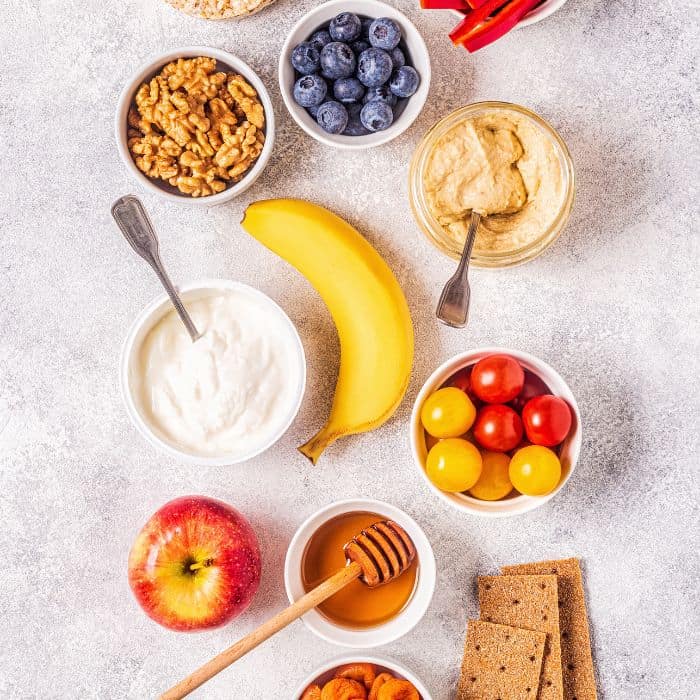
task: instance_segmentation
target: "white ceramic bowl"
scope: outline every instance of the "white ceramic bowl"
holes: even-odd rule
[[[484,517],[505,517],[525,513],[539,507],[551,499],[564,487],[575,467],[580,453],[582,439],[581,418],[574,396],[563,378],[551,367],[541,360],[525,352],[495,347],[474,350],[460,354],[446,361],[435,370],[422,387],[415,401],[410,422],[410,442],[415,463],[429,488],[443,500],[455,508],[467,513]],[[569,434],[560,447],[559,455],[562,466],[562,477],[557,487],[550,493],[544,496],[536,497],[517,495],[498,501],[484,501],[462,493],[451,493],[440,490],[430,481],[425,470],[427,453],[424,430],[420,418],[421,408],[426,399],[460,369],[474,364],[484,357],[495,354],[507,354],[518,360],[523,367],[539,377],[549,388],[551,393],[564,399],[572,411],[572,427]]]
[[[387,143],[406,131],[421,112],[428,96],[431,78],[430,58],[426,45],[415,26],[400,12],[391,6],[377,0],[332,0],[317,7],[301,18],[292,30],[283,47],[279,63],[279,82],[282,95],[289,112],[300,127],[313,138],[332,147],[356,150],[370,148]],[[306,40],[317,30],[327,25],[333,17],[344,11],[353,12],[361,16],[374,18],[388,17],[396,21],[401,29],[409,60],[420,76],[420,84],[416,93],[405,102],[403,110],[388,129],[362,136],[350,136],[327,134],[317,123],[293,98],[293,89],[295,81],[295,71],[291,64],[291,53],[296,45]]]
[[[518,24],[516,28],[522,28],[536,23],[548,17],[559,9],[565,4],[567,0],[546,0],[542,4],[536,7],[527,14]],[[460,19],[464,17],[463,13],[457,10],[450,10],[453,14],[457,15]]]
[[[245,454],[229,455],[201,455],[189,452],[170,442],[148,423],[142,414],[132,388],[132,378],[136,377],[137,356],[142,343],[149,332],[164,315],[174,309],[166,293],[161,295],[152,302],[137,316],[128,333],[123,346],[120,359],[120,388],[128,414],[136,428],[146,440],[166,454],[183,462],[208,466],[221,466],[243,462],[263,452],[275,443],[287,431],[298,411],[305,391],[306,369],[304,349],[296,329],[287,315],[273,300],[259,290],[241,283],[227,280],[203,280],[178,287],[181,297],[185,303],[222,292],[233,291],[246,294],[268,308],[267,313],[280,319],[288,331],[290,344],[295,350],[289,381],[293,383],[294,399],[290,404],[287,414],[265,441],[251,447]]]
[[[381,625],[364,629],[351,629],[334,624],[315,609],[304,615],[302,619],[309,629],[324,640],[343,646],[355,648],[370,648],[389,643],[408,633],[420,620],[428,609],[436,585],[436,563],[431,546],[425,534],[416,522],[397,507],[381,501],[369,499],[351,499],[332,503],[312,515],[299,527],[291,541],[286,554],[284,575],[286,591],[291,604],[305,594],[302,578],[301,566],[307,543],[321,525],[339,515],[351,512],[372,512],[392,520],[402,526],[411,538],[416,548],[418,561],[418,569],[415,589],[410,600],[400,613]]]
[[[122,160],[132,176],[143,188],[173,202],[202,206],[210,206],[229,201],[242,193],[252,186],[265,168],[271,156],[275,139],[275,120],[272,102],[266,87],[254,71],[244,61],[229,53],[215,48],[195,46],[176,49],[155,56],[147,63],[141,66],[126,84],[119,98],[116,114],[115,127],[116,143]],[[149,80],[170,62],[179,58],[190,58],[200,56],[215,58],[223,71],[227,68],[242,75],[256,90],[265,111],[265,142],[262,152],[252,167],[239,182],[228,187],[222,192],[209,196],[196,198],[182,193],[165,182],[147,177],[135,164],[127,146],[127,115],[136,93],[141,84]]]
[[[345,655],[326,662],[314,670],[296,689],[290,700],[300,700],[302,694],[307,687],[313,683],[322,684],[333,678],[333,673],[337,668],[346,664],[363,663],[371,663],[378,667],[383,667],[397,677],[411,682],[419,693],[422,700],[432,700],[432,696],[422,681],[404,666],[391,659],[385,657],[362,655]]]

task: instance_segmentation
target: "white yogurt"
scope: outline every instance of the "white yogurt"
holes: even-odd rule
[[[142,417],[161,438],[185,452],[203,456],[224,455],[234,457],[253,452],[284,428],[296,406],[299,396],[298,339],[282,312],[243,290],[221,290],[208,293],[185,304],[202,337],[194,344],[174,309],[162,317],[147,334],[134,359],[130,373],[133,394]]]

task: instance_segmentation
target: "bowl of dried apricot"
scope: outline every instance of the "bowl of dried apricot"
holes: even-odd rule
[[[371,656],[356,657],[348,656],[332,660],[319,667],[304,680],[292,696],[293,700],[337,700],[349,698],[360,700],[432,700],[432,696],[425,686],[412,672],[390,659]]]
[[[232,199],[250,187],[263,171],[271,155],[275,130],[274,113],[269,93],[260,79],[248,65],[233,55],[221,50],[204,47],[187,47],[160,54],[141,67],[128,82],[119,99],[116,120],[116,141],[121,156],[128,170],[143,187],[165,198],[179,202],[213,205]]]

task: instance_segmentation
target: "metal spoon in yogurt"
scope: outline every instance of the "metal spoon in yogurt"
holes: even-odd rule
[[[446,325],[457,328],[462,328],[467,324],[470,299],[470,288],[468,280],[468,268],[477,230],[481,216],[478,212],[472,211],[470,223],[461,258],[456,271],[446,284],[440,297],[436,311],[437,318]]]
[[[149,263],[158,276],[188,332],[194,343],[201,337],[164,268],[159,255],[159,243],[151,221],[140,200],[135,195],[127,195],[118,199],[112,206],[111,211],[112,215],[124,236],[136,253]]]

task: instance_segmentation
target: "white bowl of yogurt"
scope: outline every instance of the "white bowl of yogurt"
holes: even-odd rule
[[[306,367],[304,350],[296,329],[284,311],[268,296],[245,284],[224,280],[202,280],[179,288],[181,297],[202,337],[193,344],[167,295],[163,294],[146,307],[132,324],[123,347],[120,362],[120,385],[127,411],[137,430],[153,445],[171,456],[188,462],[210,466],[228,465],[243,462],[265,451],[287,431],[298,411],[305,391]]]

